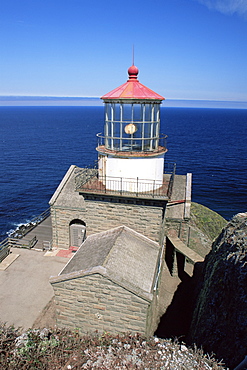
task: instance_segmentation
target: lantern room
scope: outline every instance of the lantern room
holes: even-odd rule
[[[105,105],[105,113],[104,134],[98,134],[99,143],[97,149],[99,156],[99,175],[102,177],[107,189],[116,190],[116,181],[121,178],[121,184],[125,183],[124,190],[131,191],[136,191],[136,187],[135,183],[142,184],[141,188],[145,191],[150,191],[151,187],[157,188],[163,185],[164,155],[167,150],[165,141],[166,136],[160,134],[160,105],[164,98],[150,89],[140,83],[137,78],[139,72],[137,67],[133,65],[128,69],[129,78],[127,82],[101,97]]]
[[[105,101],[105,116],[104,143],[106,149],[117,151],[140,151],[151,152],[159,149],[159,132],[160,128],[159,111],[160,102],[146,102],[126,101],[114,102],[116,101]]]

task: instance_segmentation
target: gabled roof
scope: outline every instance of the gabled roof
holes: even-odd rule
[[[153,91],[139,82],[137,78],[138,72],[138,68],[133,65],[128,69],[129,78],[127,82],[116,88],[110,92],[100,98],[104,100],[119,99],[124,99],[145,100],[158,100],[160,101],[166,99]]]
[[[150,299],[153,292],[154,283],[156,276],[157,266],[159,258],[160,248],[157,243],[129,228],[125,226],[121,226],[104,232],[91,235],[87,238],[80,248],[60,273],[58,278],[52,279],[53,282],[75,278],[81,276],[90,275],[94,273],[98,273],[110,279],[120,285],[135,292],[140,292],[140,296],[144,296]]]
[[[85,201],[83,197],[79,195],[79,193],[75,191],[75,184],[76,172],[78,169],[78,167],[74,165],[71,165],[56,190],[49,202],[49,206],[67,207],[71,208],[72,207],[78,208],[85,209]]]

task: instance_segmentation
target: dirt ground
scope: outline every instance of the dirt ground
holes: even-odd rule
[[[55,302],[55,298],[53,297],[48,303],[40,314],[35,321],[32,327],[34,329],[53,328],[56,326],[56,315]]]

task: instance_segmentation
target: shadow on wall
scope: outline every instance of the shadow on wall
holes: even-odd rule
[[[183,266],[183,262],[181,265],[178,259],[178,275],[181,281],[175,293],[172,301],[170,305],[167,309],[165,313],[161,318],[160,322],[156,331],[154,334],[155,335],[161,338],[177,338],[182,341],[186,341],[186,339],[190,326],[192,319],[193,311],[195,307],[195,302],[198,285],[202,272],[203,262],[199,262],[195,264],[194,269],[193,276],[191,277],[184,271]]]

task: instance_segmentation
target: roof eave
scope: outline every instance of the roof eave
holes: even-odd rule
[[[99,98],[105,101],[115,101],[113,102],[119,101],[124,102],[124,101],[128,102],[132,101],[136,102],[149,101],[155,101],[161,103],[166,98],[156,98],[138,97],[139,98],[134,97],[128,98],[130,97],[106,97],[102,96],[104,97]]]
[[[73,279],[80,278],[91,275],[98,274],[106,278],[116,284],[120,286],[130,292],[138,296],[144,300],[150,303],[153,299],[153,293],[150,293],[143,290],[135,286],[123,279],[119,279],[116,274],[102,266],[97,266],[87,269],[60,275],[53,277],[52,276],[49,280],[52,285],[58,283]]]

